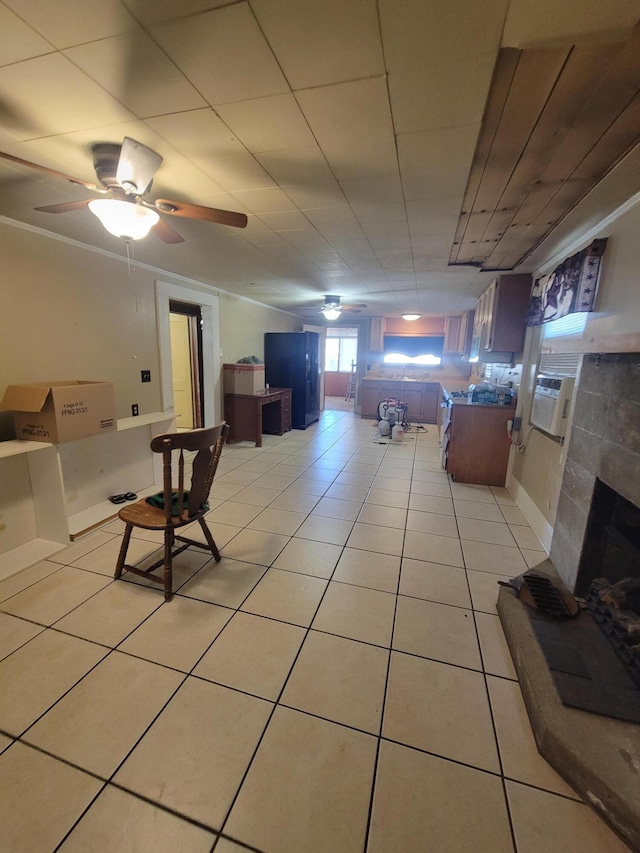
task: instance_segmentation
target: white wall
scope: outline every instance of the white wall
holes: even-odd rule
[[[160,368],[154,285],[156,279],[217,294],[217,288],[138,266],[129,271],[125,260],[86,249],[41,233],[0,222],[0,397],[8,384],[63,380],[73,378],[111,381],[115,382],[117,418],[130,417],[132,403],[137,403],[142,414],[161,410]],[[301,325],[293,316],[221,293],[220,306],[221,345],[224,360],[233,361],[252,353],[262,357],[264,331],[298,329]],[[0,412],[0,440],[13,437],[11,417]],[[151,371],[152,382],[142,384],[139,372],[144,369]]]

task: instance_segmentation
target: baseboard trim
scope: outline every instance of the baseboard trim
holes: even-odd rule
[[[543,545],[548,554],[549,553],[553,534],[553,527],[545,517],[523,487],[515,477],[510,473],[507,477],[506,488],[512,496],[531,527]]]

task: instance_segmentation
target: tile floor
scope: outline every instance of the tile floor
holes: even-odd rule
[[[402,445],[378,445],[372,424],[346,412],[325,412],[319,425],[281,437],[267,436],[261,450],[245,443],[225,448],[213,490],[209,522],[224,557],[218,566],[193,548],[176,558],[174,601],[164,604],[161,591],[139,578],[111,580],[123,525],[114,520],[45,561],[0,583],[0,849],[15,853],[152,851],[298,853],[486,853],[616,853],[627,849],[538,755],[495,608],[498,580],[517,574],[545,557],[541,546],[506,490],[450,483],[440,467],[436,428],[408,433]],[[157,552],[158,536],[139,530],[130,552],[140,561]]]

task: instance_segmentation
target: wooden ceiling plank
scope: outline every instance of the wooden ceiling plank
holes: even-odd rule
[[[631,39],[620,50],[616,58],[598,79],[596,84],[583,104],[581,117],[559,145],[553,158],[542,179],[552,182],[568,178],[566,166],[577,159],[581,162],[615,121],[619,115],[623,113],[640,91],[640,27],[637,27]]]
[[[520,264],[546,236],[590,189],[592,185],[590,177],[585,179],[565,182],[534,219],[529,220],[529,224],[508,229],[507,233],[499,245],[500,251],[505,251],[514,257],[514,264]],[[554,222],[553,226],[549,226],[549,222]]]
[[[522,52],[513,48],[504,48],[499,51],[486,105],[469,179],[465,192],[463,204],[463,209],[470,209],[473,205],[486,163],[491,153],[493,142],[501,120]]]
[[[597,175],[599,180],[615,166],[640,140],[640,93],[633,100],[610,127],[573,173],[572,178],[582,178]]]
[[[468,212],[473,208],[478,189],[481,183],[486,163],[491,151],[493,142],[517,68],[521,51],[513,48],[500,49],[494,71],[482,122],[482,126],[463,199],[462,210]],[[460,238],[464,238],[464,227]]]
[[[573,48],[569,57],[533,132],[530,140],[506,187],[483,238],[494,239],[500,236],[516,217],[520,217],[520,211],[527,198],[541,178],[560,140],[569,132],[582,110],[582,104],[593,86],[596,79],[615,59],[621,47],[620,43],[606,45],[592,45]]]
[[[560,74],[570,50],[565,47],[522,52],[517,69],[493,144],[481,184],[474,205],[474,212],[480,210],[494,210],[527,144]]]

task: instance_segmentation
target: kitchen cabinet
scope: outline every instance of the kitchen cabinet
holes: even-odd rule
[[[474,311],[468,311],[461,315],[449,316],[445,317],[445,337],[443,349],[443,355],[468,355],[470,351],[474,325]]]
[[[370,317],[369,340],[369,348],[371,352],[383,352],[384,348],[384,317]]]
[[[440,384],[436,382],[406,381],[392,380],[372,380],[364,379],[361,384],[360,398],[361,406],[361,417],[376,418],[378,413],[378,405],[380,401],[390,397],[394,397],[407,404],[408,421],[433,423],[437,422],[440,393]]]
[[[468,403],[466,399],[454,399],[447,409],[443,428],[442,451],[442,465],[456,482],[500,486],[504,486],[506,477],[510,446],[507,430],[507,421],[514,418],[515,406],[474,404]]]
[[[505,274],[496,278],[479,298],[475,313],[470,358],[486,356],[483,361],[491,361],[491,354],[511,354],[523,351],[525,330],[525,323],[528,311],[532,282],[531,276],[527,274]]]

